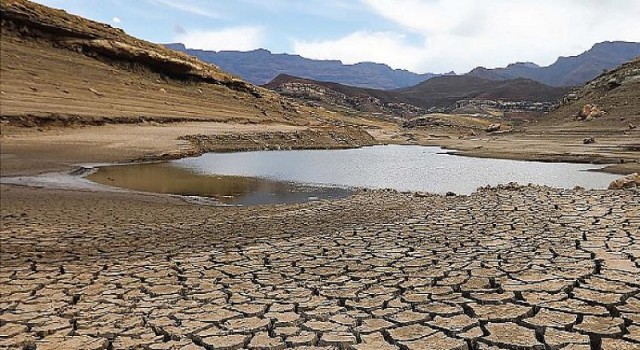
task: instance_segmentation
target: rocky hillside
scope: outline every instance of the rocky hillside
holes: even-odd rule
[[[640,43],[632,42],[604,42],[596,44],[589,50],[579,55],[567,57],[561,57],[554,63],[544,68],[530,62],[522,62],[511,64],[504,68],[488,69],[481,67],[476,68],[466,75],[470,76],[494,80],[504,80],[518,78],[528,78],[552,86],[574,86],[581,85],[598,76],[605,70],[611,69],[631,60],[640,55]]]
[[[318,101],[325,105],[344,107],[359,111],[404,118],[411,118],[429,112],[450,112],[461,105],[469,106],[490,107],[506,111],[515,110],[544,111],[559,100],[568,89],[548,86],[526,79],[516,79],[505,81],[497,81],[465,76],[450,76],[434,78],[409,88],[388,91],[355,87],[329,82],[318,81],[286,75],[281,75],[264,86],[287,96],[309,101]]]
[[[166,44],[167,47],[187,53],[207,62],[215,64],[227,71],[255,84],[262,85],[267,83],[279,75],[284,74],[320,81],[328,81],[352,86],[385,90],[411,86],[438,75],[429,73],[419,74],[405,70],[393,69],[384,64],[367,62],[347,65],[338,60],[315,60],[302,57],[298,55],[280,54],[275,54],[263,49],[245,52],[233,51],[212,51],[189,49],[182,44]]]
[[[638,132],[640,125],[640,57],[599,76],[585,85],[570,92],[562,100],[562,106],[540,120],[540,126],[569,127],[573,129],[616,130],[623,132]]]
[[[424,114],[426,110],[403,102],[402,96],[390,91],[363,88],[344,85],[336,83],[318,81],[282,74],[264,86],[286,96],[305,101],[308,104],[320,106],[331,109],[342,108],[349,110],[368,113],[384,118],[410,118]]]
[[[303,114],[275,93],[238,79],[216,67],[185,54],[129,36],[119,29],[23,0],[4,0],[0,2],[1,30],[0,70],[2,74],[0,87],[2,100],[0,111],[3,121],[27,124],[58,123],[89,123],[150,121],[212,120],[277,121],[291,123],[305,122]]]
[[[455,107],[457,101],[474,99],[487,100],[497,100],[543,102],[553,102],[559,100],[567,90],[566,88],[548,86],[528,79],[516,79],[500,81],[485,79],[469,76],[444,76],[428,80],[412,87],[397,90],[393,91],[403,97],[403,101],[426,109],[445,111]]]

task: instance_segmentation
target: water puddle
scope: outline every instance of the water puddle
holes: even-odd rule
[[[436,147],[390,145],[341,150],[266,151],[229,153],[214,153],[162,163],[103,166],[88,174],[78,174],[79,183],[86,185],[90,183],[110,186],[109,188],[178,195],[213,198],[223,204],[242,205],[303,203],[308,201],[343,198],[352,194],[355,188],[383,189],[388,188],[400,191],[469,194],[481,186],[502,184],[514,182],[564,188],[579,186],[587,188],[604,188],[619,176],[598,172],[587,171],[598,167],[588,164],[532,162],[497,159],[464,157],[447,154],[443,149]]]
[[[214,198],[224,204],[240,205],[281,204],[303,203],[308,201],[343,198],[353,193],[351,189],[322,186],[309,186],[288,182],[238,176],[226,176],[202,174],[187,168],[178,167],[171,163],[153,163],[149,164],[123,165],[102,167],[85,178],[100,184],[119,187],[137,191],[150,192],[188,196],[194,196]]]

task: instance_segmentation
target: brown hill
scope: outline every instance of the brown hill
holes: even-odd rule
[[[562,105],[551,113],[539,120],[539,126],[547,128],[565,128],[601,131],[605,130],[638,131],[633,126],[640,126],[640,57],[603,74],[579,88],[573,90],[562,99]],[[593,114],[589,117],[586,113],[587,108],[595,110]]]
[[[2,120],[27,124],[54,123],[76,123],[133,122],[141,119],[163,121],[192,120],[227,120],[276,121],[290,123],[305,122],[303,114],[296,111],[296,107],[268,90],[254,86],[232,76],[213,65],[202,62],[190,56],[129,36],[119,29],[30,2],[21,0],[3,0],[0,5],[2,19],[0,61],[1,85],[1,100],[0,113]]]
[[[472,99],[479,99],[540,102],[553,102],[559,100],[568,89],[560,87],[553,87],[539,83],[535,81],[522,78],[502,81],[498,81],[468,76],[443,76],[428,80],[412,87],[401,89],[394,91],[403,97],[404,101],[420,107],[429,109],[434,108],[446,109],[453,108],[457,100]]]
[[[264,86],[286,96],[306,101],[307,103],[319,105],[330,109],[343,108],[360,112],[367,112],[382,117],[393,117],[408,118],[417,116],[425,113],[424,109],[405,103],[402,96],[394,92],[388,91],[356,87],[330,82],[318,81],[282,74]]]
[[[286,95],[301,98],[321,100],[330,104],[349,107],[361,111],[388,113],[403,117],[410,117],[430,111],[446,112],[455,109],[457,101],[474,99],[516,101],[546,102],[551,103],[558,101],[569,89],[548,86],[528,79],[518,79],[499,81],[484,79],[468,76],[447,76],[434,78],[409,88],[389,91],[354,87],[336,83],[311,80],[283,74],[264,86]]]

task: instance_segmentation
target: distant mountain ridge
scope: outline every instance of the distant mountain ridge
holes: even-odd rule
[[[246,52],[236,51],[211,51],[186,48],[182,43],[165,44],[166,47],[192,55],[208,63],[212,63],[229,72],[257,85],[266,84],[281,74],[285,74],[318,81],[331,82],[357,87],[386,90],[390,90],[409,87],[442,75],[431,73],[419,74],[404,70],[391,68],[384,64],[368,62],[346,65],[338,60],[316,60],[288,54],[274,54],[267,50],[261,49]],[[461,76],[470,76],[490,80],[505,80],[524,78],[552,86],[579,86],[596,77],[606,70],[612,69],[639,56],[640,56],[640,42],[607,41],[596,44],[590,49],[576,56],[560,57],[551,65],[543,67],[531,62],[516,62],[502,68],[488,69],[481,66]],[[456,75],[452,72],[443,75]]]
[[[465,75],[494,80],[504,80],[518,78],[528,78],[552,86],[574,86],[581,85],[597,77],[605,70],[616,68],[621,64],[632,60],[640,55],[640,43],[616,41],[596,43],[591,49],[575,56],[559,57],[556,62],[544,68],[530,62],[522,62],[511,64],[503,68],[488,69],[483,67],[477,67]]]
[[[261,49],[246,52],[236,51],[213,51],[190,49],[179,43],[165,45],[166,47],[192,55],[206,62],[211,63],[254,84],[261,85],[266,84],[281,74],[285,74],[320,81],[333,82],[358,87],[387,90],[411,86],[439,75],[430,73],[420,74],[414,73],[407,70],[393,69],[384,64],[368,62],[347,65],[338,60],[317,60],[305,58],[298,55],[282,54],[274,54],[267,50]]]

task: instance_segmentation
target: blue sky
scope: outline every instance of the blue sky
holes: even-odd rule
[[[215,50],[246,50],[265,48],[277,53],[290,53],[318,59],[339,59],[346,63],[369,61],[385,63],[392,67],[421,72],[465,72],[477,66],[496,67],[519,61],[531,61],[541,65],[552,64],[558,56],[575,55],[590,48],[594,43],[609,40],[640,41],[640,26],[636,24],[640,15],[640,1],[635,0],[307,0],[39,0],[37,2],[117,27],[136,37],[158,43],[181,42],[192,48]]]

